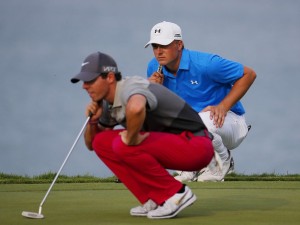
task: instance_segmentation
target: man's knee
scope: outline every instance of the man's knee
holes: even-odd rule
[[[112,143],[112,150],[119,159],[123,161],[126,161],[126,158],[128,158],[128,156],[133,156],[131,155],[136,153],[136,151],[135,150],[139,147],[135,146],[131,146],[124,144],[121,138],[121,136],[116,136]]]
[[[210,120],[210,111],[205,111],[207,112],[199,112],[198,114],[201,118],[203,122],[207,128],[211,133],[215,133],[217,129],[215,125],[214,126],[214,122],[211,118]]]
[[[101,151],[107,149],[111,149],[112,145],[112,140],[116,137],[114,136],[118,136],[115,131],[104,131],[97,134],[96,135],[93,140],[92,145],[94,150],[97,151]]]

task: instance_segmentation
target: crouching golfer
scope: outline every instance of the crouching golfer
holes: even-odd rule
[[[82,64],[80,73],[70,80],[74,83],[83,81],[82,87],[86,90],[92,100],[86,109],[86,115],[93,114],[86,128],[84,136],[87,148],[94,151],[98,156],[143,205],[132,208],[129,213],[133,216],[146,216],[151,219],[173,218],[182,210],[195,202],[196,197],[189,188],[175,179],[167,170],[197,171],[207,166],[214,159],[214,151],[212,145],[211,136],[198,114],[186,102],[163,86],[155,83],[151,83],[147,80],[137,76],[121,79],[121,74],[118,70],[116,62],[109,55],[98,52],[89,55]],[[126,129],[112,130],[115,125],[122,125]]]

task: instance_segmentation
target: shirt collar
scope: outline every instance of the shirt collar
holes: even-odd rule
[[[187,49],[183,49],[182,52],[182,53],[179,66],[178,71],[183,70],[189,70],[190,64],[190,58],[189,51]],[[174,75],[171,73],[167,71],[163,71],[164,75],[170,78],[171,79],[175,79]]]
[[[188,53],[188,50],[187,49],[183,49],[180,62],[179,69],[180,70],[188,70],[189,68],[190,61],[190,57]]]

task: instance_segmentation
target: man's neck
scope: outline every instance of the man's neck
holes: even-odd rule
[[[182,54],[182,51],[181,51],[177,58],[171,62],[167,65],[166,64],[166,69],[175,76],[177,75],[177,72],[179,68],[181,58]]]
[[[109,90],[107,96],[105,96],[105,100],[110,104],[113,105],[116,92],[116,90],[117,82],[114,83],[109,86]]]

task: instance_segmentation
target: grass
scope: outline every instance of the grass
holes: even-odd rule
[[[256,174],[248,175],[233,173],[234,174],[227,175],[225,179],[227,181],[300,181],[300,174],[284,174],[286,175],[278,174],[269,174],[265,173],[261,174]],[[56,175],[55,173],[50,172],[48,173],[32,177],[28,176],[22,176],[10,174],[0,173],[0,184],[36,184],[51,183]],[[56,183],[93,183],[112,182],[116,182],[116,177],[112,176],[112,177],[103,178],[95,177],[90,175],[72,176],[60,175],[58,178]]]
[[[271,174],[267,173],[259,174],[246,175],[234,173],[227,175],[225,179],[227,181],[300,181],[300,175],[298,174],[284,174],[286,175],[281,174],[277,174],[273,173]]]
[[[50,184],[0,184],[0,220],[2,225],[53,224],[75,225],[84,224],[92,225],[95,224],[108,225],[112,224],[117,225],[146,225],[150,224],[171,225],[201,224],[206,225],[214,224],[223,225],[266,225],[270,224],[275,225],[293,225],[299,224],[300,218],[299,210],[300,208],[300,181],[232,181],[231,182],[211,183],[187,183],[198,198],[195,204],[181,212],[175,219],[159,220],[150,220],[146,218],[140,218],[129,216],[129,209],[139,204],[127,189],[120,183],[107,182],[97,183],[59,183],[54,186],[43,207],[42,213],[45,215],[45,219],[28,219],[21,216],[21,211],[30,211],[37,212],[39,205]]]
[[[21,176],[17,175],[0,173],[0,184],[36,184],[51,183],[55,177],[56,173],[49,172],[49,173],[42,174],[37,176],[29,177],[31,176]],[[114,182],[117,178],[115,177],[100,178],[89,175],[68,176],[64,175],[60,175],[57,180],[56,183],[89,183],[110,182]]]

